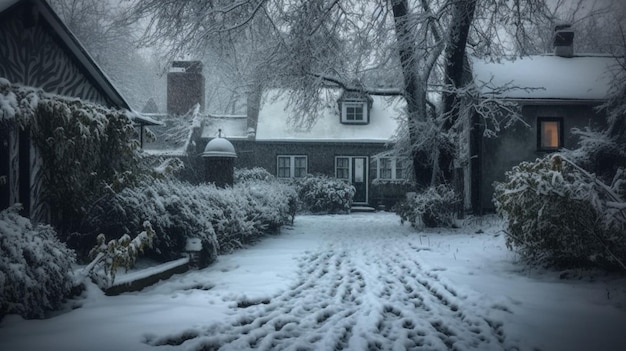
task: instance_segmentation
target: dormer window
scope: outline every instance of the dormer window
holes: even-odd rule
[[[369,124],[369,114],[372,102],[372,99],[368,96],[364,94],[352,92],[345,92],[341,97],[338,102],[341,114],[341,123],[346,124]]]

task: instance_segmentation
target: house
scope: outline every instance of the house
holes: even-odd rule
[[[513,61],[491,62],[475,59],[471,60],[473,81],[482,99],[496,98],[515,103],[521,108],[521,121],[499,131],[497,137],[486,137],[485,132],[490,123],[474,111],[467,137],[469,142],[463,165],[464,169],[464,206],[467,211],[478,213],[495,210],[492,200],[494,191],[493,182],[504,180],[506,171],[523,161],[531,161],[558,150],[576,148],[578,139],[571,129],[600,128],[606,127],[606,116],[595,108],[608,99],[617,61],[612,56],[575,54],[573,46],[573,31],[567,26],[560,26],[555,33],[554,53],[523,57]]]
[[[201,155],[209,142],[219,137],[227,139],[236,149],[235,168],[261,167],[282,180],[301,177],[307,174],[324,174],[351,182],[356,188],[354,204],[389,208],[410,189],[410,183],[406,179],[408,163],[400,158],[395,157],[391,151],[398,126],[404,112],[404,101],[398,97],[370,96],[356,92],[350,92],[337,88],[327,88],[322,93],[324,103],[317,112],[319,117],[310,127],[300,127],[292,122],[298,112],[288,105],[288,92],[278,89],[268,90],[262,94],[259,109],[250,108],[247,115],[225,115],[209,113],[202,113],[200,132],[197,132],[198,126],[191,128],[186,135],[192,139],[170,140],[168,148],[163,142],[167,138],[163,127],[154,128],[161,137],[161,141],[146,144],[146,151],[155,156],[184,158],[188,167],[196,172],[187,172],[184,178],[193,182],[203,181],[191,173],[204,175]],[[204,84],[179,84],[177,80],[184,80],[187,71],[194,80],[201,72],[201,65],[176,62],[168,74],[168,103],[181,104],[174,107],[168,106],[169,116],[160,116],[164,120],[189,119],[182,124],[191,126],[189,115],[182,112],[192,110],[195,103],[202,104],[198,96],[203,96]],[[197,98],[187,99],[180,91],[184,86],[189,95]],[[182,68],[188,66],[195,69],[189,70]],[[179,97],[175,102],[170,96]]]
[[[0,0],[0,76],[13,84],[38,88],[48,93],[83,99],[111,108],[131,110],[129,105],[119,92],[45,0]],[[1,127],[0,132],[3,141],[0,145],[0,175],[9,179],[0,183],[0,210],[16,202],[22,203],[24,207],[24,214],[28,215],[31,204],[32,188],[31,179],[32,149],[28,130],[20,130]],[[134,121],[140,130],[147,125],[159,124],[154,120],[134,113]],[[16,162],[10,162],[13,157]]]
[[[397,128],[404,112],[404,103],[402,99],[367,95],[356,92],[348,92],[338,88],[329,88],[322,91],[324,104],[318,112],[318,117],[311,126],[299,126],[292,121],[298,112],[288,105],[288,92],[277,89],[264,92],[257,115],[239,116],[210,116],[202,136],[208,140],[220,133],[234,144],[237,154],[235,167],[243,168],[262,167],[280,179],[298,178],[308,174],[321,174],[346,180],[355,186],[354,205],[375,207],[384,206],[389,208],[399,199],[404,197],[409,185],[406,179],[406,161],[393,156],[391,152]]]

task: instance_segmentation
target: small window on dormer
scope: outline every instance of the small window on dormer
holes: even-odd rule
[[[341,123],[346,124],[365,124],[369,123],[369,112],[371,105],[371,98],[363,94],[348,92],[342,95],[338,102],[339,104],[341,116]]]

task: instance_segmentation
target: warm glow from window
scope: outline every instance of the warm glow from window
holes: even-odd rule
[[[541,124],[541,148],[558,148],[562,145],[559,145],[559,122],[555,121],[542,121]]]

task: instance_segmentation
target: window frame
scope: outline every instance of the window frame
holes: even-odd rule
[[[564,117],[537,117],[537,151],[551,152],[558,151],[564,147]],[[557,134],[558,142],[556,147],[543,146],[543,139],[544,123],[553,123],[556,122],[557,128]]]
[[[345,99],[341,101],[341,123],[346,124],[369,124],[369,105],[367,100],[361,99]],[[361,112],[360,114],[361,118],[359,119],[349,119],[348,108],[360,108]]]
[[[277,155],[276,160],[276,177],[282,179],[297,178],[301,178],[305,176],[308,172],[308,155],[288,155],[280,154],[282,155]],[[289,175],[287,176],[281,176],[281,169],[285,169],[287,167],[281,167],[281,159],[289,159],[288,163]],[[304,167],[296,167],[296,159],[303,158],[304,160]],[[296,177],[296,170],[304,168],[304,172],[300,173],[300,175]]]
[[[402,162],[405,166],[407,158],[403,157],[391,156],[383,156],[379,157],[375,157],[376,163],[376,179],[382,181],[406,181],[406,167],[400,167],[400,177],[398,174],[398,161]],[[390,178],[382,177],[383,171],[390,171]],[[389,162],[389,168],[382,168],[383,159],[384,160]]]

